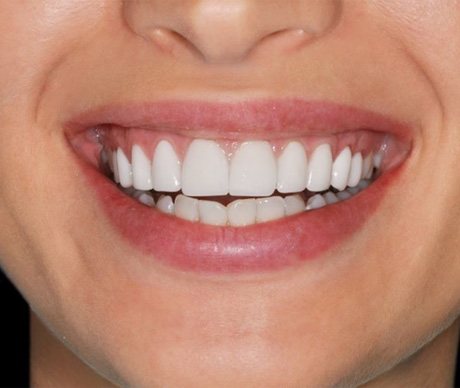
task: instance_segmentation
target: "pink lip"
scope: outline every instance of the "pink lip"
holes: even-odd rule
[[[92,166],[79,159],[79,164],[100,199],[101,205],[107,215],[124,240],[144,254],[147,266],[151,259],[184,270],[218,273],[233,273],[267,271],[280,269],[320,257],[322,253],[332,248],[357,231],[376,210],[384,195],[399,174],[402,164],[386,172],[368,188],[351,199],[313,211],[275,221],[242,228],[209,226],[178,219],[148,208],[122,193],[115,185]],[[82,114],[67,123],[66,127],[73,133],[103,123],[108,123],[129,128],[134,127],[198,130],[239,133],[272,132],[280,134],[292,131],[319,134],[334,133],[364,128],[391,133],[403,141],[410,148],[411,131],[404,124],[369,111],[327,102],[314,102],[292,99],[234,103],[215,103],[178,101],[105,107]]]

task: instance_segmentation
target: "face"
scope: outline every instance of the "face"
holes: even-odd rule
[[[460,111],[460,9],[455,2],[379,1],[142,1],[43,1],[2,3],[0,13],[0,137],[0,264],[48,328],[82,359],[111,382],[133,386],[262,386],[329,386],[371,380],[414,352],[458,318],[460,307],[459,215]]]

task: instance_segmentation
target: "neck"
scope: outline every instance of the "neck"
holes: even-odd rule
[[[381,376],[365,385],[366,388],[390,388],[427,386],[441,388],[448,388],[453,387],[456,362],[457,347],[459,336],[460,320],[457,320],[454,324],[409,358]],[[110,383],[98,375],[90,368],[82,362],[68,349],[48,331],[35,314],[31,313],[31,387],[38,387],[46,386],[50,388],[57,387],[113,387]]]

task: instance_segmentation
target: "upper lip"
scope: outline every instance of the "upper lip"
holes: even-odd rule
[[[65,123],[65,128],[71,132],[79,132],[103,124],[108,124],[128,128],[140,128],[156,130],[170,130],[193,133],[204,132],[217,137],[239,137],[249,134],[266,137],[294,134],[311,135],[326,135],[361,129],[366,129],[393,134],[406,141],[410,138],[410,127],[405,123],[369,110],[327,101],[313,101],[296,98],[286,98],[284,99],[267,99],[232,102],[214,102],[195,100],[169,100],[154,102],[131,102],[105,105],[77,114]]]

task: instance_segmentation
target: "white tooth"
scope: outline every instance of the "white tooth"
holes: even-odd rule
[[[227,224],[227,208],[223,205],[218,202],[214,201],[203,200],[199,200],[198,202],[200,222],[211,225],[222,226]]]
[[[363,161],[361,153],[357,153],[353,155],[353,157],[351,163],[350,176],[349,174],[348,185],[349,187],[353,187],[357,186],[361,178],[362,173]]]
[[[135,198],[140,202],[150,207],[153,207],[155,204],[154,200],[151,194],[140,191],[139,191],[134,194],[134,198]]]
[[[131,187],[133,183],[132,170],[131,164],[125,154],[121,148],[117,148],[117,160],[120,182],[121,186],[126,188]]]
[[[327,204],[333,204],[339,202],[339,200],[335,194],[332,192],[330,191],[326,193],[323,196]]]
[[[266,196],[272,194],[275,189],[277,177],[277,170],[276,161],[270,143],[263,141],[249,141],[241,144],[231,160],[229,184],[229,190],[231,195],[240,196]]]
[[[171,144],[165,140],[161,140],[158,144],[155,150],[152,163],[152,181],[153,187],[156,191],[173,192],[178,192],[181,188],[181,167],[179,159]]]
[[[298,195],[293,195],[287,196],[284,198],[285,204],[285,208],[286,214],[287,216],[299,213],[304,211],[305,209],[305,202],[301,196],[297,194]]]
[[[182,195],[177,195],[175,202],[175,215],[180,218],[190,221],[199,221],[198,200],[193,198]]]
[[[333,164],[332,171],[331,181],[331,185],[338,190],[344,190],[347,186],[350,170],[352,156],[350,148],[346,146],[340,153],[336,158]]]
[[[332,160],[332,155],[331,148],[329,144],[322,144],[315,149],[310,160],[308,168],[307,189],[310,191],[323,191],[330,187],[331,182]]]
[[[303,191],[306,187],[307,171],[307,157],[303,145],[299,142],[293,141],[286,146],[278,160],[278,171],[277,188],[279,192],[283,193]]]
[[[114,180],[117,184],[118,183],[120,182],[118,166],[117,156],[117,152],[115,151],[111,153],[112,163],[113,172],[114,176]]]
[[[312,210],[320,208],[326,205],[327,204],[325,200],[321,194],[317,194],[307,200],[306,210]]]
[[[373,160],[373,164],[376,169],[379,169],[381,165],[383,158],[383,154],[380,152],[378,152],[378,153],[374,155]]]
[[[232,226],[242,226],[254,224],[256,220],[256,204],[255,199],[244,199],[242,200],[236,200],[227,205],[228,219],[228,223]]]
[[[158,210],[164,213],[169,214],[174,214],[175,212],[174,207],[174,203],[171,197],[169,196],[161,196],[158,200],[156,206]]]
[[[341,199],[339,200],[344,200],[349,199],[352,195],[347,191],[341,191],[336,194],[337,198]]]
[[[271,197],[257,199],[256,202],[257,209],[256,212],[256,222],[265,222],[281,218],[285,216],[285,203],[282,197],[276,196]]]
[[[133,181],[133,185],[136,189],[141,190],[149,190],[153,189],[151,175],[151,163],[140,146],[134,145],[132,148],[132,159]]]
[[[363,162],[363,166],[361,179],[370,179],[372,175],[373,165],[373,158],[372,153],[371,153],[367,155]]]
[[[228,161],[225,152],[215,141],[198,139],[190,144],[183,163],[182,176],[182,191],[185,195],[194,196],[201,196],[224,195],[228,194]]]

